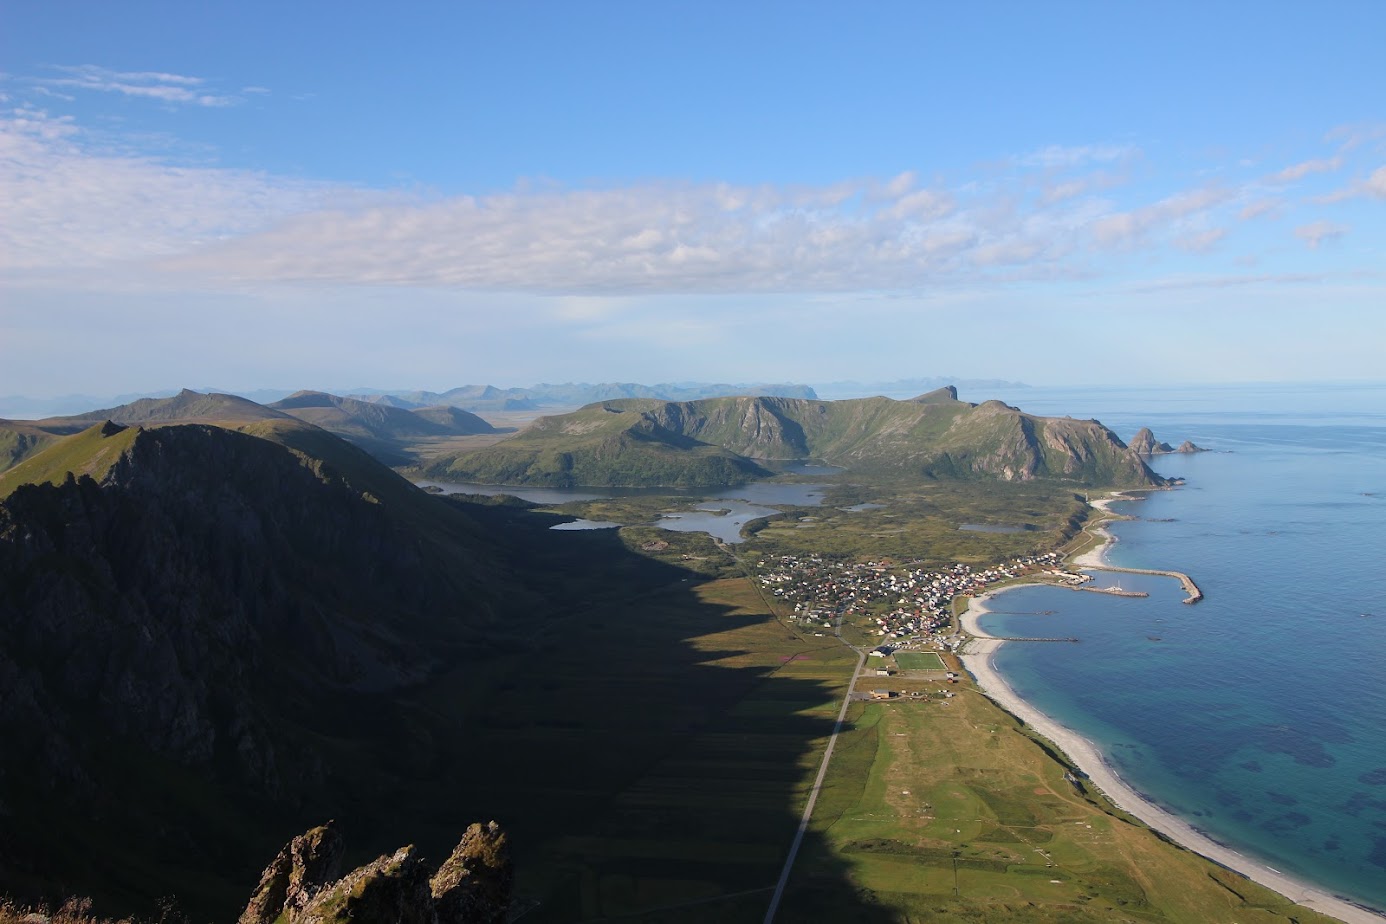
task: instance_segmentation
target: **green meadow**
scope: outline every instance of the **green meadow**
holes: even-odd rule
[[[801,899],[791,907],[806,920],[814,903],[821,905],[820,920],[857,920],[865,908],[875,908],[894,921],[1072,922],[1148,921],[1189,922],[1326,922],[1331,921],[1159,837],[1097,796],[1064,779],[1068,768],[1023,724],[966,684],[949,700],[902,700],[853,706],[851,729],[841,737],[813,823],[819,851],[794,870],[791,893]],[[846,866],[854,900],[841,908],[822,905],[844,889],[828,889]]]

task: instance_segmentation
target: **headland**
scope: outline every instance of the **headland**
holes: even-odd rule
[[[1386,916],[1288,875],[1211,838],[1185,820],[1160,807],[1121,778],[1095,744],[1032,706],[1015,692],[992,664],[993,654],[1006,642],[980,629],[979,618],[989,612],[987,604],[995,596],[1025,584],[1014,584],[974,597],[961,617],[962,628],[971,638],[960,653],[961,662],[972,675],[980,691],[1058,746],[1088,777],[1088,782],[1117,807],[1180,845],[1281,894],[1303,906],[1350,924],[1384,924]],[[1194,603],[1203,596],[1188,574],[1118,568],[1105,564],[1106,549],[1117,540],[1104,525],[1110,520],[1101,519],[1088,529],[1100,542],[1069,560],[1077,568],[1159,574],[1180,579],[1188,596],[1184,603]],[[1122,499],[1120,495],[1093,501],[1092,506],[1106,512],[1110,503]]]

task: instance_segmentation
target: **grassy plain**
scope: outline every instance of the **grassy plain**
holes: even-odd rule
[[[813,823],[823,853],[807,857],[792,877],[789,910],[806,915],[817,904],[821,920],[854,920],[864,906],[883,909],[896,921],[1076,922],[1305,922],[1331,921],[1166,841],[1064,778],[1068,767],[1024,725],[964,683],[953,699],[902,700],[853,706],[851,728],[840,740]],[[819,874],[839,877],[844,863],[856,891],[845,908],[821,908],[829,893],[815,886]]]

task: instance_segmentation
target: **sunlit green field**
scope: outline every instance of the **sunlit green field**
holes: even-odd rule
[[[794,920],[810,920],[809,900],[824,902],[827,892],[815,888],[819,876],[839,876],[843,865],[857,890],[849,908],[823,910],[821,920],[856,920],[873,908],[881,920],[909,921],[1064,922],[1156,921],[1325,922],[1329,920],[1169,843],[1064,779],[1065,766],[1044,750],[1021,724],[965,683],[953,699],[854,705],[852,730],[841,739],[829,775],[829,787],[813,819],[825,850],[797,869],[792,883],[799,888]]]

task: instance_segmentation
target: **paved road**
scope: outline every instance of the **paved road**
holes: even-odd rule
[[[764,920],[764,924],[772,924],[798,852],[807,829],[834,750],[836,740],[845,720],[845,714],[853,698],[852,692],[866,660],[866,652],[857,649],[858,661],[850,682],[834,727],[825,751],[797,830]]]

